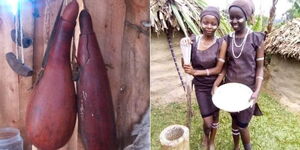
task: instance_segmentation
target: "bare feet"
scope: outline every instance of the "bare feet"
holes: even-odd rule
[[[214,143],[210,143],[209,148],[209,150],[215,150],[215,146]]]
[[[206,150],[208,149],[208,137],[204,135],[202,139],[202,143],[201,143],[203,148]]]
[[[240,150],[240,148],[239,147],[235,147],[234,150]]]

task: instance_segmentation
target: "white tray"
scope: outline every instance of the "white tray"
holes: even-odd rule
[[[230,112],[238,112],[246,109],[250,107],[251,103],[249,101],[253,92],[249,87],[243,84],[239,83],[227,83],[217,88],[213,96],[212,97],[213,102],[215,105],[217,107],[225,111]]]

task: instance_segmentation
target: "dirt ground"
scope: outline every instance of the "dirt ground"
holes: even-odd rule
[[[160,34],[158,38],[155,32],[152,35],[151,42],[150,47],[151,45],[150,71],[150,83],[151,105],[161,105],[173,102],[185,101],[185,94],[175,67],[171,53],[168,47],[166,35]],[[178,64],[180,68],[180,72],[184,78],[184,73],[181,67],[181,63],[180,58],[181,58],[181,54],[179,46],[179,42],[182,36],[181,34],[176,34],[173,40],[174,51],[176,52],[176,56]]]

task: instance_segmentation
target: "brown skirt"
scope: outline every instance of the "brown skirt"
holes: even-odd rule
[[[195,91],[198,104],[202,118],[204,118],[213,115],[214,111],[215,112],[220,110],[213,104],[212,100],[211,89],[206,89],[204,90],[200,88],[197,86],[195,86]]]
[[[253,115],[257,116],[261,116],[262,114],[262,113],[257,103],[252,107],[250,107],[242,111],[233,113],[230,113],[233,118],[236,119],[237,123],[243,125],[241,126],[242,128],[244,124],[244,127],[248,127],[247,126],[251,120],[251,119]]]

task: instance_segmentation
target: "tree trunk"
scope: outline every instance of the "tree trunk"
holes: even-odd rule
[[[278,1],[279,0],[273,0],[272,7],[270,11],[270,15],[268,24],[267,29],[267,34],[269,34],[272,30],[273,23],[275,18],[276,6],[276,5]]]

